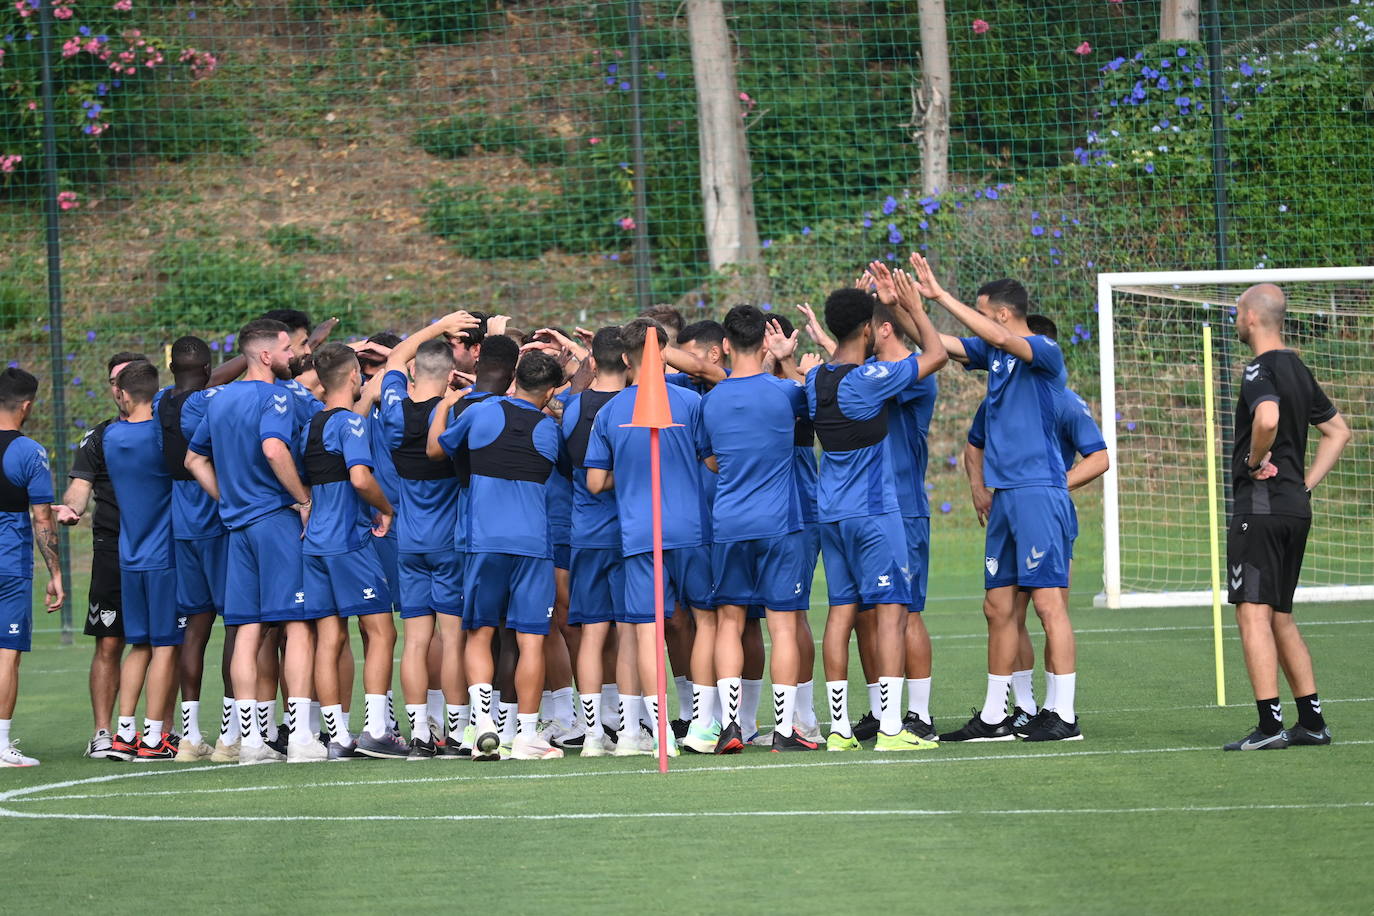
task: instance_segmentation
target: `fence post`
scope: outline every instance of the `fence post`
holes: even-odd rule
[[[1210,92],[1212,161],[1213,171],[1213,197],[1215,228],[1215,267],[1219,270],[1229,269],[1229,161],[1227,146],[1223,59],[1219,0],[1207,0],[1205,39],[1208,61],[1208,79]],[[1221,361],[1219,387],[1222,408],[1220,413],[1223,454],[1228,460],[1234,438],[1233,421],[1229,406],[1233,399],[1231,375],[1230,335],[1227,331],[1226,315],[1219,315],[1215,323],[1221,330],[1219,337]],[[1229,520],[1232,507],[1232,487],[1229,472],[1223,475],[1225,515]]]
[[[642,15],[639,0],[627,0],[627,8],[631,78],[633,187],[635,228],[634,233],[634,253],[635,299],[638,310],[642,312],[653,305],[651,253],[648,234],[645,163],[643,133],[641,58]]]
[[[53,27],[52,0],[42,0],[39,11],[41,67],[41,95],[43,110],[43,206],[45,219],[50,340],[50,372],[52,391],[53,454],[51,462],[58,492],[66,485],[69,462],[66,419],[62,318],[63,313],[58,192],[57,150],[52,68],[53,50],[52,33]],[[69,536],[65,526],[58,526],[60,569],[69,595],[61,610],[61,645],[72,645],[72,585]]]

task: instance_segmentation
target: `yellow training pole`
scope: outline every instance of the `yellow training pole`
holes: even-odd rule
[[[1221,575],[1216,483],[1216,432],[1214,408],[1212,337],[1210,324],[1204,323],[1202,330],[1204,388],[1205,405],[1207,498],[1215,667],[1217,706],[1226,706],[1224,667],[1222,618]]]

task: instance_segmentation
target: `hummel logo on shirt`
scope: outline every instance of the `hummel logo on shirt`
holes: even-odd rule
[[[349,428],[349,432],[356,437],[363,437],[364,431],[361,418],[351,418],[348,420]]]

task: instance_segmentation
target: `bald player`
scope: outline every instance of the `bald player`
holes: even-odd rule
[[[1235,607],[1246,662],[1259,714],[1258,726],[1248,736],[1224,746],[1227,751],[1279,749],[1294,745],[1327,745],[1332,738],[1322,714],[1310,653],[1293,619],[1293,602],[1311,522],[1311,493],[1329,473],[1352,436],[1347,425],[1296,352],[1286,347],[1282,332],[1287,303],[1283,291],[1270,283],[1246,289],[1238,301],[1235,323],[1238,338],[1252,349],[1255,358],[1244,368],[1235,415],[1235,439],[1231,463],[1233,506],[1227,540],[1229,600]],[[1277,677],[1281,665],[1298,707],[1298,723],[1284,730]],[[1318,427],[1320,438],[1311,467],[1304,469],[1309,425]]]

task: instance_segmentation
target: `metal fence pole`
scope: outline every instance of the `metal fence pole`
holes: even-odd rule
[[[52,464],[58,489],[66,485],[69,460],[66,421],[64,352],[62,322],[62,287],[58,193],[57,149],[52,70],[53,48],[52,36],[53,20],[51,0],[42,0],[39,11],[41,66],[41,95],[43,110],[43,129],[44,177],[43,204],[45,218],[50,339],[50,372],[53,398],[52,409]],[[70,545],[66,527],[58,526],[59,555],[63,581],[68,590],[68,598],[61,610],[61,645],[72,645],[71,578]]]
[[[1225,79],[1222,54],[1222,35],[1219,0],[1208,0],[1205,27],[1205,41],[1208,59],[1211,117],[1211,134],[1213,177],[1213,197],[1216,269],[1223,270],[1229,268],[1229,165],[1225,103]],[[1227,520],[1231,515],[1233,495],[1229,470],[1229,460],[1234,439],[1233,418],[1230,407],[1233,397],[1230,336],[1224,316],[1218,316],[1217,325],[1222,331],[1217,336],[1220,351],[1219,388],[1221,404],[1220,423],[1223,464],[1224,501]]]
[[[641,46],[642,20],[639,0],[627,0],[630,64],[631,74],[633,183],[635,228],[634,233],[634,254],[635,298],[638,309],[642,312],[653,304],[651,251],[649,241],[645,181],[646,181],[643,131]]]

